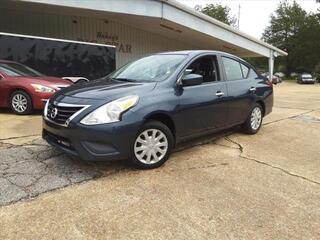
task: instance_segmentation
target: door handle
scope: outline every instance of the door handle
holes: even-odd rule
[[[217,91],[216,94],[216,96],[220,97],[224,96],[224,93],[220,91]]]
[[[255,87],[252,87],[248,90],[252,92],[256,91],[256,88]]]

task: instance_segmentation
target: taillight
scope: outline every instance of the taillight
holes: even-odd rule
[[[268,80],[266,82],[268,86],[273,88],[273,84],[272,81]]]

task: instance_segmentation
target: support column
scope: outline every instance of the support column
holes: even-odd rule
[[[269,63],[269,79],[272,83],[272,79],[274,71],[274,63],[275,55],[273,50],[270,50]]]

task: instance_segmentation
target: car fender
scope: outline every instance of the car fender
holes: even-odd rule
[[[10,106],[10,99],[12,94],[16,91],[23,91],[27,93],[31,98],[32,100],[32,94],[30,90],[31,89],[29,89],[26,87],[22,85],[18,85],[20,86],[14,86],[10,87],[9,93],[8,96],[8,106]]]

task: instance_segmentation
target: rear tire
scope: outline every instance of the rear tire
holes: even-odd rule
[[[30,96],[25,92],[21,90],[16,90],[18,91],[13,92],[10,97],[10,105],[13,112],[19,115],[25,115],[29,114],[33,111],[32,100]]]
[[[138,133],[135,139],[134,144],[132,148],[132,153],[131,162],[136,168],[143,169],[151,169],[159,167],[165,163],[169,157],[173,147],[174,143],[174,138],[172,133],[170,129],[164,124],[158,121],[151,120],[144,124]]]
[[[257,103],[252,107],[252,108],[248,117],[246,121],[242,126],[243,129],[245,133],[250,134],[252,135],[257,133],[260,129],[262,125],[263,115],[263,110],[261,105]]]

